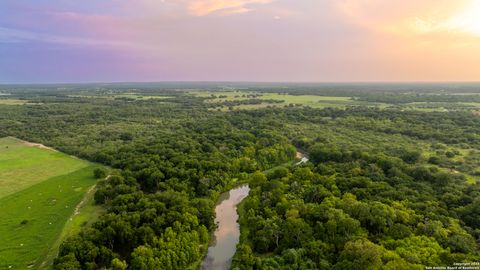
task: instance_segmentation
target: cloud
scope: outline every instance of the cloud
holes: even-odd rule
[[[0,27],[0,43],[38,42],[43,43],[64,45],[74,47],[85,47],[108,48],[138,48],[139,44],[118,40],[104,39],[100,39],[89,37],[69,36],[53,34],[35,32],[2,27]]]
[[[464,36],[475,33],[480,34],[480,20],[477,15],[480,14],[480,3],[475,0],[459,0],[455,1],[443,0],[428,0],[407,2],[401,1],[363,0],[342,0],[335,3],[336,8],[345,19],[358,27],[366,29],[373,32],[386,33],[407,36],[425,36],[429,37]]]
[[[188,9],[189,13],[195,16],[204,16],[208,15],[212,13],[220,13],[224,15],[243,13],[251,11],[250,6],[260,4],[269,4],[275,0],[193,0],[188,2]]]

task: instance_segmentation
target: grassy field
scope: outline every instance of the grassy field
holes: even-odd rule
[[[97,166],[55,151],[34,146],[13,138],[2,138],[0,142],[0,190],[2,195],[0,199],[0,269],[45,269],[49,267],[58,249],[61,239],[77,232],[85,224],[90,222],[101,213],[101,209],[92,204],[95,181],[93,171]]]
[[[329,96],[305,95],[293,95],[273,93],[245,92],[223,91],[225,92],[207,91],[193,91],[189,94],[200,97],[212,97],[212,94],[218,98],[205,100],[205,102],[214,104],[229,101],[238,101],[252,99],[247,95],[261,95],[255,98],[262,100],[275,100],[284,101],[281,103],[272,104],[266,103],[251,105],[244,105],[234,106],[233,109],[257,109],[264,108],[269,106],[274,107],[283,107],[291,104],[295,105],[308,106],[314,108],[321,108],[332,107],[343,108],[347,106],[363,105],[372,106],[386,106],[386,104],[364,102],[355,100],[351,97]],[[223,107],[223,110],[228,110],[228,107]]]
[[[88,226],[92,224],[103,213],[105,209],[100,206],[94,204],[94,195],[96,190],[95,186],[91,186],[85,194],[81,202],[77,206],[74,215],[66,221],[65,225],[54,243],[50,248],[49,251],[44,258],[42,263],[43,267],[48,266],[53,264],[53,260],[55,259],[57,255],[58,249],[63,240],[64,239],[79,233],[82,227]]]
[[[90,166],[88,162],[75,158],[59,152],[29,145],[28,143],[14,138],[8,137],[0,139],[0,199],[10,194],[17,192],[35,184],[46,180],[54,176],[62,175],[70,173],[85,167]]]
[[[121,94],[114,94],[94,95],[86,95],[88,94],[82,95],[69,95],[69,97],[90,98],[101,98],[108,99],[125,98],[137,100],[161,99],[163,99],[171,98],[173,96],[155,95],[145,95],[134,93],[125,93]]]
[[[27,101],[26,100],[12,99],[2,99],[4,98],[0,99],[0,105],[23,105],[27,103]]]
[[[144,95],[133,93],[125,93],[123,94],[117,94],[112,97],[117,98],[127,98],[139,100],[158,99],[162,99],[171,98],[171,96],[153,95]]]

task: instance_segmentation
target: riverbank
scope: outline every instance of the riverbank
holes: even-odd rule
[[[228,191],[221,194],[218,198],[215,210],[215,220],[216,228],[213,233],[208,249],[203,251],[204,258],[198,267],[202,270],[228,270],[236,253],[237,245],[246,241],[248,234],[248,226],[242,226],[245,222],[242,217],[245,217],[244,200],[248,195],[250,191],[248,184],[248,179],[244,179],[240,181],[234,181],[236,187]],[[262,172],[266,174],[280,167],[285,167],[296,166],[308,162],[308,157],[303,152],[297,151],[296,155],[296,159]]]
[[[239,244],[245,244],[248,240],[248,236],[250,232],[245,219],[246,213],[245,204],[247,200],[242,200],[237,206],[237,212],[239,217],[237,222],[239,225],[240,231]],[[263,173],[267,173],[271,172],[280,167],[297,166],[308,162],[309,160],[308,156],[305,152],[297,151],[296,156],[297,160],[301,160],[299,161],[295,160],[275,167],[265,171]],[[232,259],[234,261],[236,252]]]

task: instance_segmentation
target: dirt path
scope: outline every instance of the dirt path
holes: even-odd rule
[[[89,189],[84,195],[83,199],[80,202],[75,208],[74,212],[72,216],[73,217],[79,214],[81,209],[86,203],[90,194],[92,194],[96,189],[96,184],[89,188]],[[111,176],[112,175],[107,175],[104,180],[108,180]]]
[[[26,141],[22,141],[25,145],[33,147],[35,147],[43,149],[51,150],[57,152],[59,151],[50,147],[48,147],[42,144],[28,142]]]
[[[32,147],[35,147],[43,149],[51,150],[57,152],[59,151],[55,149],[44,145],[43,144],[35,143],[30,142],[26,141],[16,138],[13,138],[21,142],[25,145]]]
[[[86,203],[88,199],[88,197],[91,193],[95,191],[96,187],[96,185],[93,185],[93,186],[89,188],[87,192],[85,194],[83,198],[77,206],[76,206],[73,214],[72,217],[77,215],[79,214],[81,209]]]
[[[56,257],[58,252],[58,248],[61,244],[65,236],[62,232],[58,237],[54,245],[52,246],[56,247],[55,253],[49,253],[44,259],[40,265],[40,269],[46,269],[47,265],[47,264],[52,263],[54,258]],[[84,195],[82,199],[77,205],[74,210],[73,214],[71,215],[69,219],[70,221],[81,212],[82,208],[86,205],[90,195],[96,191],[96,184],[92,186],[91,186]],[[105,181],[109,179],[111,175],[108,175],[105,179]],[[32,264],[32,267],[36,265]]]
[[[89,188],[89,189],[85,194],[83,198],[80,202],[75,208],[75,210],[72,216],[72,217],[78,215],[80,212],[81,208],[85,205],[89,195],[93,193],[91,192],[95,192],[96,188],[96,184]],[[110,175],[109,175],[105,177],[105,180],[107,180],[112,176]]]
[[[84,195],[82,199],[77,205],[74,210],[73,214],[69,217],[70,222],[75,216],[79,214],[81,209],[84,207],[87,202],[88,198],[91,193],[95,191],[96,187],[96,184],[91,187],[88,190]],[[47,264],[51,264],[56,256],[56,252],[54,256],[50,251],[49,251],[46,256],[41,263],[39,267],[41,269],[47,269]],[[64,237],[63,233],[58,236],[58,237],[53,246],[57,247],[57,250],[60,245]],[[29,268],[36,266],[34,265],[36,264],[32,264]],[[58,252],[58,250],[55,251]]]
[[[9,137],[17,140],[23,144],[30,147],[36,147],[42,149],[50,150],[56,152],[60,152],[60,151],[51,147],[49,147],[39,143],[34,143],[22,140],[18,138],[14,137]],[[65,153],[63,154],[67,155],[72,158],[76,159],[80,159],[79,157],[72,155],[70,155]]]

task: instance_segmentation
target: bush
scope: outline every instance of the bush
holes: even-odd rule
[[[98,179],[105,178],[107,175],[107,171],[103,168],[96,168],[93,172],[95,178]]]
[[[435,156],[431,156],[428,160],[429,163],[432,164],[433,164],[437,165],[441,163],[441,161],[439,157]]]
[[[446,157],[451,158],[455,157],[455,153],[451,152],[452,151],[448,151],[445,153]]]

